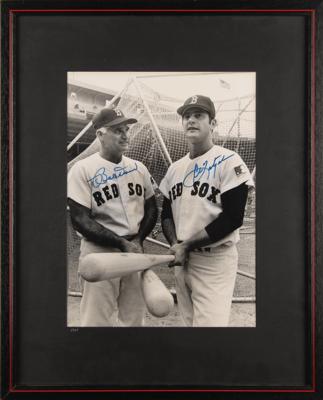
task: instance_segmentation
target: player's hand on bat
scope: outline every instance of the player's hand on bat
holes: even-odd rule
[[[170,254],[176,255],[175,256],[175,260],[170,263],[169,266],[170,267],[177,265],[185,267],[187,265],[189,253],[188,248],[182,243],[177,243],[172,246],[171,246],[169,250]]]

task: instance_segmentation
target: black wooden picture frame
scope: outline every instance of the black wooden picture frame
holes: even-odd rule
[[[2,62],[1,147],[2,194],[1,299],[1,398],[12,398],[37,396],[107,398],[136,397],[177,398],[196,397],[223,398],[322,399],[322,279],[321,266],[322,142],[321,136],[322,80],[322,1],[246,2],[227,1],[205,2],[160,2],[156,5],[139,2],[8,1],[1,3]],[[66,73],[71,70],[98,71],[149,70],[206,71],[210,70],[257,71],[257,328],[251,329],[147,330],[144,335],[140,329],[119,330],[115,329],[73,331],[66,327],[66,274],[61,261],[65,258],[66,155]],[[103,381],[103,369],[111,380]],[[215,343],[221,343],[224,349],[218,349]]]

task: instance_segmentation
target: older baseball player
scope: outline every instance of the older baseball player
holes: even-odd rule
[[[128,125],[136,123],[136,119],[125,117],[121,110],[105,108],[96,115],[93,120],[93,125],[100,143],[100,151],[74,164],[68,175],[68,202],[73,226],[82,236],[80,252],[80,259],[89,253],[98,252],[143,252],[143,241],[153,228],[157,218],[157,209],[151,177],[146,167],[138,161],[133,160],[123,155],[128,148]],[[94,283],[84,282],[84,288],[80,308],[81,326],[142,326],[145,306],[141,291],[139,273],[134,273],[121,278],[113,279]]]
[[[160,185],[160,189],[164,196],[162,215],[162,226],[164,234],[171,246],[170,252],[175,255],[175,274],[177,294],[180,311],[187,326],[228,326],[230,311],[238,264],[238,258],[236,244],[239,239],[239,228],[242,224],[249,186],[254,186],[248,169],[238,154],[232,151],[213,144],[211,133],[216,125],[214,105],[210,98],[200,95],[189,97],[177,111],[181,115],[184,132],[189,145],[189,153],[181,159],[173,163],[168,170]]]

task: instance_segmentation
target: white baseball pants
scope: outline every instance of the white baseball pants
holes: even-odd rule
[[[178,306],[186,326],[203,327],[224,327],[228,326],[232,300],[238,265],[238,255],[236,245],[228,246],[222,245],[212,249],[210,253],[206,252],[190,252],[188,264],[186,268],[175,266],[175,275]]]
[[[142,294],[139,273],[134,273],[123,277],[114,279],[91,283],[84,280],[83,293],[80,308],[80,318],[82,327],[140,326],[142,326],[144,318],[146,307]],[[120,252],[117,249],[99,246],[82,238],[81,245],[80,259],[89,253],[116,252]]]

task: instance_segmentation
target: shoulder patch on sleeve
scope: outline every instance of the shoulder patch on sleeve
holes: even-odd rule
[[[240,165],[235,167],[234,168],[234,169],[236,176],[239,176],[244,174],[247,173],[247,167],[243,164]]]

